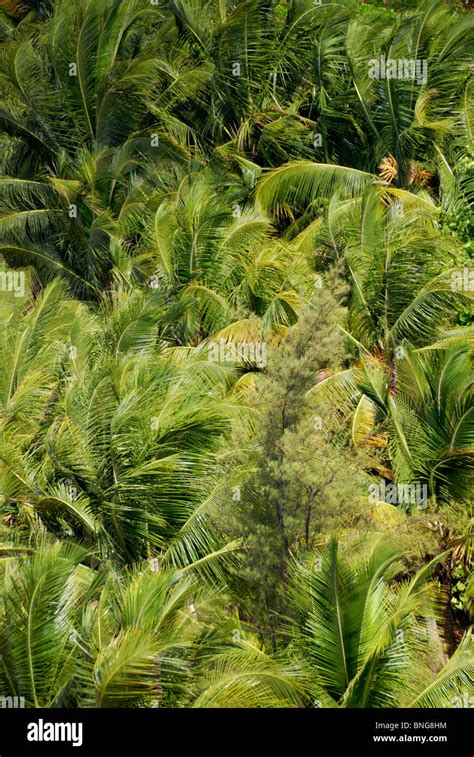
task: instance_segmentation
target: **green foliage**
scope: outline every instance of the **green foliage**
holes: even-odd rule
[[[449,707],[452,698],[460,687],[470,691],[473,670],[472,635],[467,633],[456,653],[434,679],[426,653],[430,643],[430,623],[426,621],[436,616],[433,600],[433,588],[428,581],[435,563],[428,563],[412,579],[394,584],[389,581],[396,573],[399,554],[379,540],[359,559],[344,560],[339,556],[337,543],[333,542],[327,549],[296,565],[292,593],[296,614],[291,627],[298,653],[308,661],[313,673],[312,697],[317,701],[317,706],[370,707],[427,706]]]
[[[51,707],[79,706],[86,707],[175,706],[240,706],[242,696],[254,707],[258,701],[266,706],[293,706],[301,700],[302,675],[297,668],[271,659],[249,642],[239,646],[225,645],[226,625],[217,593],[199,582],[195,576],[169,571],[152,572],[145,565],[123,573],[112,569],[95,571],[83,565],[84,549],[56,543],[41,546],[29,561],[22,557],[8,560],[2,571],[2,590],[0,601],[1,685],[8,696],[24,696],[28,706]],[[253,692],[255,680],[260,684],[257,696]],[[237,682],[231,684],[233,674]]]
[[[343,356],[343,339],[336,327],[342,312],[336,297],[316,278],[317,285],[311,301],[282,344],[271,354],[266,374],[257,385],[254,398],[256,432],[252,434],[250,457],[254,471],[244,489],[238,504],[239,527],[244,529],[246,553],[245,560],[246,570],[238,572],[247,584],[245,592],[249,597],[252,617],[258,617],[259,627],[275,626],[275,620],[272,616],[276,609],[283,613],[287,601],[285,588],[290,554],[300,548],[309,549],[322,538],[322,534],[357,519],[353,506],[355,497],[364,492],[364,476],[357,467],[357,457],[347,449],[347,433],[337,417],[337,407],[328,403],[319,416],[306,395],[317,377]],[[250,443],[243,441],[244,449]]]
[[[150,2],[143,0],[0,0],[0,361],[0,686],[7,695],[24,696],[29,707],[449,707],[463,692],[472,693],[474,385],[472,359],[473,161],[472,14],[456,2],[267,0]],[[373,483],[426,486],[425,509],[368,498]],[[379,60],[414,63],[416,76],[373,74]]]
[[[459,561],[455,567],[451,574],[452,583],[451,592],[451,597],[450,601],[454,610],[460,612],[469,610],[471,603],[471,595],[472,589],[470,586],[471,580],[471,575],[468,570]]]

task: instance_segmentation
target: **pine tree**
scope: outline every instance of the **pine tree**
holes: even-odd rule
[[[348,448],[344,421],[333,404],[326,403],[323,409],[319,406],[316,413],[310,390],[325,374],[327,370],[340,364],[344,357],[344,338],[339,326],[344,312],[340,302],[341,292],[325,286],[318,289],[296,325],[290,329],[283,343],[270,356],[268,368],[258,387],[256,401],[258,416],[256,436],[251,453],[255,471],[245,487],[238,512],[239,528],[244,530],[246,553],[243,575],[252,615],[267,630],[274,631],[276,616],[286,612],[287,567],[290,556],[300,549],[311,549],[321,538],[322,529],[331,531],[344,523],[344,512],[348,513],[364,474],[355,470],[358,454]]]

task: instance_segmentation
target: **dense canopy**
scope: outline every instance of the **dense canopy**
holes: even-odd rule
[[[472,75],[474,15],[462,2],[430,0],[380,2],[289,0],[0,0],[0,691],[33,707],[455,707],[474,700],[474,371],[474,87]]]

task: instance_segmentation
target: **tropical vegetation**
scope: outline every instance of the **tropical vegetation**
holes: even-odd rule
[[[0,648],[0,697],[23,697],[28,707],[319,707],[328,708],[455,707],[474,701],[474,316],[474,88],[472,76],[473,11],[454,0],[387,1],[233,0],[0,0]]]

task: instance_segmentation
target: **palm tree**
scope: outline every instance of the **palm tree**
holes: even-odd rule
[[[442,470],[446,464],[459,483],[456,493],[465,497],[470,493],[470,463],[466,468],[460,461],[470,460],[473,445],[468,441],[472,421],[469,409],[471,401],[470,390],[462,391],[451,404],[451,387],[443,390],[442,412],[447,414],[443,421],[433,415],[435,405],[441,413],[440,398],[434,402],[431,392],[436,393],[437,374],[446,377],[442,360],[438,369],[429,363],[416,350],[427,350],[471,301],[472,292],[453,287],[453,272],[461,254],[450,238],[441,233],[428,213],[420,215],[419,209],[384,207],[374,190],[365,192],[360,200],[337,201],[334,197],[329,204],[325,220],[313,234],[319,259],[333,260],[344,255],[351,288],[344,331],[353,357],[351,366],[323,378],[312,390],[313,399],[325,402],[329,392],[338,398],[340,408],[351,417],[353,441],[368,443],[374,448],[385,450],[389,457],[376,465],[383,474],[404,481],[420,480],[428,484],[433,495],[441,488],[447,496]],[[454,349],[457,354],[445,357],[459,368],[464,353],[468,388],[471,369],[466,353],[467,343],[461,332],[455,339]],[[458,420],[468,437],[460,450],[456,441]],[[409,411],[415,401],[419,420]],[[455,372],[461,388],[463,380],[462,373]],[[445,355],[441,349],[429,353],[433,355]],[[424,398],[418,402],[419,391]],[[430,396],[423,393],[422,384]]]
[[[439,643],[430,618],[436,617],[432,601],[433,587],[428,580],[439,558],[423,567],[411,580],[393,581],[398,572],[400,555],[379,540],[361,557],[348,560],[341,557],[335,540],[324,550],[295,567],[292,589],[295,616],[290,625],[296,653],[307,662],[312,676],[310,695],[314,705],[325,707],[449,707],[454,696],[462,689],[470,690],[473,667],[471,630],[467,632],[456,652],[436,674],[432,673],[430,655]]]
[[[247,202],[237,181],[230,186],[219,185],[219,174],[203,170],[194,174],[186,174],[173,183],[169,182],[156,190],[156,209],[147,221],[144,232],[144,243],[137,253],[142,271],[165,296],[175,320],[174,337],[177,343],[198,345],[205,338],[227,338],[246,343],[255,331],[256,339],[271,338],[272,332],[283,330],[297,319],[299,308],[308,289],[308,266],[304,256],[297,254],[291,246],[275,238],[275,230],[266,214],[257,211]]]
[[[396,393],[388,401],[388,420],[392,444],[391,455],[396,479],[402,481],[420,481],[426,483],[435,500],[467,502],[472,498],[474,455],[474,417],[472,371],[472,358],[467,344],[462,344],[443,349],[424,350],[418,351],[406,350],[404,358],[398,364]]]
[[[43,18],[46,13],[50,11],[51,5],[51,0],[3,0],[0,7],[2,12],[16,21],[21,21],[29,14],[34,14],[35,18]]]
[[[112,269],[125,258],[141,233],[140,215],[147,203],[147,180],[158,170],[187,163],[193,155],[207,160],[217,155],[251,160],[257,166],[280,166],[290,158],[299,161],[275,175],[281,191],[297,194],[300,178],[304,185],[315,170],[333,182],[334,171],[355,186],[374,181],[380,161],[393,158],[397,184],[407,188],[414,157],[442,173],[449,172],[457,159],[452,147],[469,119],[467,68],[470,15],[453,13],[443,2],[427,2],[399,22],[353,20],[351,2],[318,8],[309,0],[273,11],[265,0],[254,0],[229,8],[227,4],[170,3],[168,8],[144,7],[140,0],[124,4],[117,0],[89,0],[79,6],[62,3],[42,6],[10,30],[0,59],[2,95],[6,105],[0,112],[5,145],[0,196],[1,249],[12,265],[34,265],[43,282],[60,272],[77,296],[96,300],[99,291],[110,284]],[[428,62],[428,80],[419,86],[414,81],[369,79],[369,57],[382,54],[402,59],[415,55]],[[8,2],[6,10],[19,18],[29,5]],[[314,170],[309,162],[315,156],[326,161]],[[459,117],[451,119],[454,103],[459,104]],[[315,133],[324,138],[315,146]]]
[[[419,3],[415,13],[400,14],[390,31],[372,20],[365,23],[355,18],[347,32],[348,60],[356,96],[359,133],[367,132],[369,136],[360,138],[370,145],[371,169],[375,169],[377,163],[391,155],[395,161],[394,178],[398,186],[407,186],[417,180],[413,162],[433,168],[433,147],[448,144],[455,130],[456,119],[451,104],[456,101],[461,106],[468,85],[467,54],[472,27],[472,19],[469,14],[455,13],[442,2]],[[413,78],[372,76],[370,62],[383,57],[388,62],[391,58],[397,61],[414,60],[419,74]],[[425,178],[420,171],[419,180],[422,184]]]
[[[114,304],[105,299],[98,319],[85,306],[64,297],[64,286],[58,281],[49,285],[29,312],[5,324],[2,358],[8,367],[2,378],[1,494],[3,506],[27,534],[40,524],[60,536],[71,534],[98,546],[102,556],[115,555],[130,562],[150,555],[150,551],[181,551],[181,560],[204,558],[224,546],[213,511],[218,491],[223,502],[231,503],[231,472],[224,478],[225,443],[236,406],[230,392],[239,372],[232,366],[210,361],[207,351],[170,352],[156,331],[161,311],[159,295],[136,291],[118,296]]]
[[[304,675],[293,663],[271,659],[252,639],[239,641],[223,615],[217,591],[198,581],[192,572],[152,569],[144,564],[124,573],[104,564],[98,572],[84,565],[85,549],[71,544],[43,542],[29,557],[3,554],[0,599],[0,681],[7,696],[24,697],[28,707],[100,707],[253,706],[294,706],[302,702]]]
[[[453,564],[470,565],[474,435],[472,354],[472,289],[453,286],[453,273],[469,266],[473,120],[469,61],[472,15],[440,0],[426,0],[400,12],[346,0],[319,5],[311,0],[175,0],[156,4],[141,0],[0,0],[0,258],[24,275],[25,297],[9,291],[7,273],[0,271],[0,685],[7,695],[25,697],[28,706],[293,707],[312,705],[353,707],[448,706],[459,688],[472,687],[472,634],[469,630],[445,666],[432,576],[439,556],[407,580],[399,554],[370,538],[374,518],[356,516],[365,553],[343,560],[335,542],[312,556],[312,537],[327,543],[334,529],[347,550],[351,544],[341,505],[358,494],[347,487],[346,419],[353,429],[355,481],[375,472],[392,481],[426,483],[434,506],[443,505]],[[297,340],[294,362],[280,343],[321,284],[343,275],[343,309],[329,297],[330,329],[317,314]],[[263,576],[265,552],[284,536],[284,585],[269,594],[262,579],[254,594],[241,554],[246,534]],[[265,382],[266,365],[238,353],[242,343],[280,352],[284,381]],[[257,468],[270,482],[245,525],[239,495]],[[372,75],[381,57],[415,67],[415,77]],[[304,521],[307,562],[292,558],[287,533],[301,534]],[[268,404],[266,445],[258,442],[259,411]],[[288,582],[293,604],[291,618],[276,618],[285,601]],[[271,393],[284,396],[280,432]],[[265,646],[267,604],[272,617],[272,651]],[[253,606],[262,589],[269,598],[262,613]],[[329,370],[330,352],[336,346],[341,365]],[[466,576],[467,609],[473,582]],[[291,579],[285,566],[295,559]]]
[[[157,15],[151,5],[145,8],[139,0],[124,4],[116,0],[99,3],[89,0],[79,6],[66,3],[56,4],[47,23],[38,27],[38,35],[32,39],[24,36],[21,28],[11,34],[2,54],[2,92],[7,107],[0,109],[0,127],[9,136],[1,168],[0,203],[1,251],[12,265],[34,265],[43,284],[56,274],[63,275],[75,294],[86,299],[96,299],[108,283],[114,263],[124,256],[140,228],[138,213],[144,201],[142,182],[149,166],[171,158],[178,163],[187,156],[186,148],[178,145],[165,133],[150,113],[150,98],[161,63],[149,47],[157,21]]]

